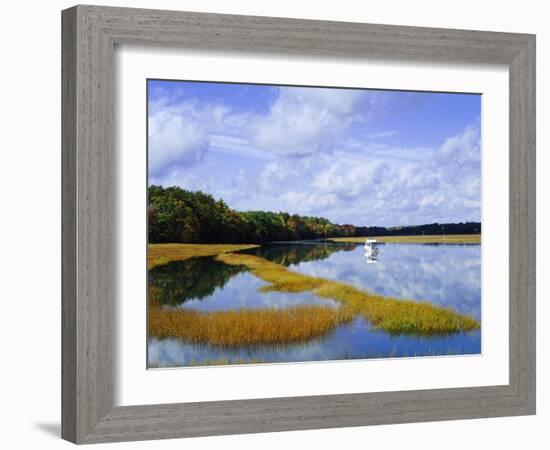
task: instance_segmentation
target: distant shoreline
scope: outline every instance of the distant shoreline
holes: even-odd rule
[[[401,236],[375,236],[351,237],[331,238],[325,239],[336,242],[363,243],[367,238],[376,240],[381,243],[400,243],[423,244],[433,244],[437,243],[450,244],[481,244],[481,234],[458,234],[456,235],[423,235]]]
[[[152,243],[148,243],[148,268],[151,269],[156,266],[165,264],[172,261],[179,261],[201,256],[215,256],[225,253],[231,253],[253,248],[263,245],[276,244],[276,242],[261,244],[211,244],[205,243],[201,244],[179,243],[160,244]],[[473,235],[441,235],[397,236],[388,236],[324,238],[317,241],[322,242],[364,243],[367,238],[376,240],[381,243],[439,244],[481,244],[481,234]],[[301,241],[287,241],[288,244],[298,243]]]

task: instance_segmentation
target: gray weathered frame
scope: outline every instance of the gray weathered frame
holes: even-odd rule
[[[76,6],[62,12],[62,204],[63,208],[62,285],[62,438],[78,443],[86,443],[307,429],[534,414],[535,406],[535,35],[242,16],[88,6]],[[113,70],[114,45],[119,43],[145,44],[196,49],[357,58],[370,57],[427,61],[505,64],[509,67],[510,97],[510,257],[510,376],[508,385],[480,387],[212,402],[114,407],[112,353],[114,297],[113,228],[114,207]]]

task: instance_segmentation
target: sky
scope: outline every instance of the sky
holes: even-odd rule
[[[469,94],[236,84],[157,80],[148,80],[148,185],[176,186],[193,191],[200,190],[225,201],[228,206],[239,211],[262,210],[324,217],[335,223],[362,226],[391,226],[470,221],[481,221],[481,95]]]

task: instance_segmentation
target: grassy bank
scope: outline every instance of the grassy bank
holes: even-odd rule
[[[338,301],[355,315],[359,314],[363,316],[378,328],[394,333],[439,334],[450,332],[463,331],[479,328],[479,323],[471,317],[459,314],[450,309],[434,306],[428,303],[385,297],[360,290],[344,283],[332,281],[300,274],[289,270],[284,267],[253,255],[225,253],[218,255],[217,259],[227,264],[246,266],[257,276],[270,284],[262,289],[275,291],[294,292],[312,291],[318,296]]]
[[[436,235],[430,236],[426,235],[408,236],[376,236],[368,237],[383,243],[406,243],[429,244],[433,243],[452,244],[477,244],[481,243],[481,234],[475,235]],[[367,237],[345,237],[343,238],[336,238],[330,239],[336,242],[349,242],[364,243]]]
[[[213,256],[227,252],[232,252],[257,247],[257,245],[241,244],[243,245],[227,244],[148,244],[148,268],[150,269],[156,266],[168,263],[168,262],[185,260],[193,257],[206,256]]]
[[[236,347],[244,345],[281,345],[307,341],[313,338],[321,337],[341,324],[350,321],[354,315],[346,308],[338,308],[311,306],[299,306],[283,309],[250,309],[206,312],[180,309],[163,309],[153,303],[149,308],[148,321],[148,329],[149,335],[159,338],[180,338],[195,344],[208,344],[226,347]]]

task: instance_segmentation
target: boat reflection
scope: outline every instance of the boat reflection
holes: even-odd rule
[[[379,250],[378,246],[377,245],[376,246],[377,242],[375,239],[366,239],[364,246],[364,253],[366,260],[367,264],[369,264],[376,263],[378,258]]]

